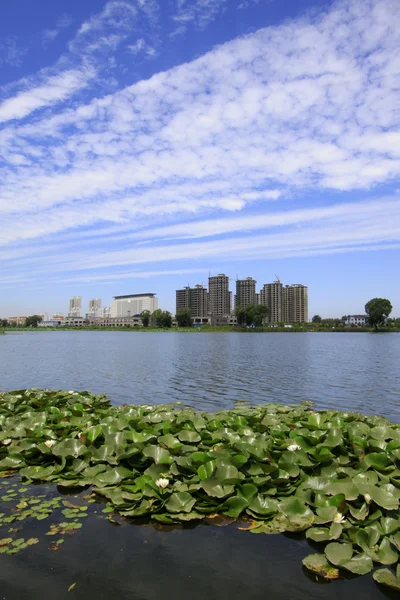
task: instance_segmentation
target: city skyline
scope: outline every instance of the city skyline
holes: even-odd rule
[[[207,281],[209,271],[243,279],[250,274],[259,282],[272,281],[276,272],[286,282],[306,282],[311,291],[309,313],[325,316],[362,313],[366,302],[373,297],[387,297],[393,304],[393,316],[400,315],[400,281],[396,276],[400,255],[400,121],[398,109],[398,32],[400,28],[400,3],[396,0],[175,0],[166,3],[161,0],[64,0],[45,4],[22,0],[0,5],[0,218],[0,313],[4,316],[31,312],[67,312],[66,299],[73,294],[81,296],[85,307],[89,299],[102,298],[105,305],[113,295],[157,289],[159,305],[173,313],[176,289]]]

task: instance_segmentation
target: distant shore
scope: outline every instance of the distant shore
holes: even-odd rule
[[[312,328],[311,326],[301,327],[283,327],[243,328],[232,326],[207,326],[186,328],[172,327],[174,328],[132,327],[68,327],[40,328],[11,327],[0,329],[0,334],[10,333],[39,332],[85,331],[123,331],[127,332],[168,333],[246,333],[400,333],[400,328],[384,328],[376,330],[372,328],[363,327],[361,328]]]

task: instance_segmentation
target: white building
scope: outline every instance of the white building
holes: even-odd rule
[[[100,298],[96,299],[93,299],[89,300],[89,302],[88,315],[87,313],[88,318],[98,318],[103,316],[102,303],[102,302]]]
[[[77,317],[81,317],[82,313],[82,298],[79,296],[75,296],[70,299],[69,303],[69,307],[68,316],[76,318]]]
[[[145,294],[134,294],[115,297],[110,306],[111,318],[124,317],[132,317],[141,313],[142,311],[147,310],[151,313],[158,308],[158,299],[156,298],[154,293],[147,293]]]
[[[367,317],[364,315],[348,315],[345,321],[344,320],[345,325],[358,325],[365,326],[367,321]]]

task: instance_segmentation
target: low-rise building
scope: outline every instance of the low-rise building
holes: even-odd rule
[[[130,317],[103,317],[90,320],[90,325],[102,327],[142,327],[142,322],[139,316],[138,315]]]
[[[55,318],[48,320],[44,320],[38,323],[38,327],[41,328],[52,328],[61,327],[65,325],[65,323],[64,319],[60,320],[54,319]]]
[[[367,316],[365,315],[348,315],[345,321],[344,320],[345,325],[352,326],[365,326],[367,322]]]
[[[15,317],[8,317],[7,320],[10,326],[11,325],[21,326],[25,325],[25,322],[27,317],[25,316],[19,316]]]

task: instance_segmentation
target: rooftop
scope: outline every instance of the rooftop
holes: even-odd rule
[[[140,294],[133,294],[117,296],[114,297],[115,300],[132,298],[147,297],[155,297],[156,293],[142,293]]]

